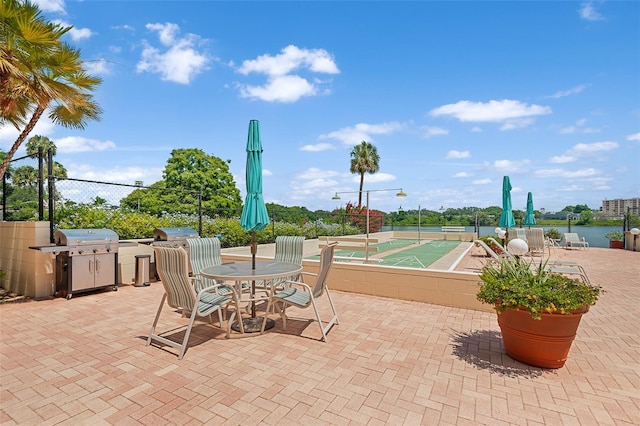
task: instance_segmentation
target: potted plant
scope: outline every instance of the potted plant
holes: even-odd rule
[[[480,274],[481,282],[477,297],[481,302],[493,305],[498,314],[498,322],[500,326],[505,350],[512,358],[530,365],[546,368],[561,368],[565,362],[582,316],[598,299],[601,288],[548,270],[545,263],[535,264],[516,257],[503,259],[498,263],[489,263],[484,266]]]
[[[610,243],[609,242],[610,248],[616,248],[623,249],[624,247],[624,234],[620,231],[611,231],[604,236],[608,239],[609,239]]]
[[[545,237],[557,242],[557,241],[561,240],[562,236],[557,228],[549,228],[544,234]]]

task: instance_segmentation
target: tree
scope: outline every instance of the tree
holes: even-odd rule
[[[163,173],[163,181],[155,183],[148,188],[135,190],[122,200],[122,204],[132,209],[138,209],[158,215],[167,212],[196,213],[198,208],[197,192],[202,191],[202,201],[203,211],[210,216],[222,215],[227,216],[240,211],[242,204],[239,191],[229,170],[228,161],[206,154],[201,149],[177,149],[172,151]]]
[[[3,0],[0,5],[0,125],[11,122],[21,132],[5,157],[0,169],[0,178],[3,177],[11,159],[45,111],[49,110],[49,118],[55,123],[66,127],[82,129],[86,126],[88,120],[98,120],[101,112],[100,107],[93,101],[92,90],[101,83],[101,79],[91,76],[86,72],[80,59],[80,52],[59,39],[72,28],[49,22],[42,18],[39,8],[27,0]]]
[[[365,173],[373,174],[379,171],[379,164],[380,158],[377,152],[377,148],[370,143],[362,140],[361,144],[355,146],[350,154],[351,158],[350,168],[350,172],[354,174],[360,174],[359,194],[358,207],[361,207],[362,203],[362,193]]]
[[[27,142],[26,147],[28,155],[37,155],[41,147],[46,160],[46,158],[49,151],[55,156],[57,152],[57,148],[54,142],[47,137],[38,135],[29,138]],[[53,176],[60,177],[67,178],[67,170],[61,163],[53,161]],[[45,160],[44,168],[44,173],[45,177],[49,177],[48,165]]]

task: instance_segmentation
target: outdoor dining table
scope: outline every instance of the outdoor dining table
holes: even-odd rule
[[[255,293],[255,281],[269,281],[279,278],[294,276],[302,272],[303,268],[300,264],[287,262],[263,261],[256,261],[254,269],[252,261],[240,261],[220,264],[206,267],[201,270],[201,274],[205,277],[216,280],[229,281],[235,281],[235,290],[241,303],[247,301],[252,303],[251,318],[247,318],[241,319],[243,327],[241,329],[239,324],[233,324],[232,329],[236,331],[243,331],[247,333],[260,332],[264,317],[256,317],[255,310],[255,304],[256,300]],[[251,281],[251,291],[249,299],[241,299],[242,295],[242,281]],[[274,320],[268,319],[265,329],[272,328],[275,324]]]

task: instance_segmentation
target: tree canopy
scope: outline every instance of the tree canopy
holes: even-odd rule
[[[351,159],[350,164],[350,171],[351,173],[360,175],[359,194],[358,207],[362,206],[362,193],[365,173],[373,174],[379,172],[379,164],[380,158],[376,147],[370,143],[363,141],[354,147],[350,154]]]
[[[72,28],[48,21],[42,17],[38,6],[27,0],[3,0],[0,4],[0,126],[9,123],[15,126],[21,133],[6,155],[0,167],[0,179],[4,175],[11,159],[45,111],[49,110],[49,117],[53,123],[67,127],[83,129],[89,120],[98,120],[101,112],[99,105],[93,99],[92,91],[102,82],[100,78],[89,75],[84,68],[80,56],[80,51],[61,41],[61,37]]]
[[[239,190],[229,169],[230,160],[225,161],[219,158],[205,153],[200,149],[173,149],[163,172],[163,180],[155,183],[148,187],[135,190],[121,201],[122,205],[132,209],[148,212],[157,215],[164,213],[196,213],[198,209],[198,192],[202,190],[202,206],[204,214],[211,216],[228,216],[239,213],[242,203]]]

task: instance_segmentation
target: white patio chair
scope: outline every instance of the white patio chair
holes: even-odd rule
[[[147,340],[147,347],[154,340],[169,346],[179,349],[178,359],[182,359],[186,351],[190,335],[196,316],[209,316],[213,325],[211,314],[217,311],[221,329],[223,324],[222,308],[233,301],[236,307],[228,323],[227,332],[227,339],[230,335],[230,326],[237,311],[237,300],[233,297],[218,294],[214,291],[221,286],[217,284],[202,288],[197,294],[192,282],[195,278],[189,277],[188,266],[188,256],[184,248],[154,247],[157,271],[165,291],[163,295]],[[189,322],[183,339],[181,343],[176,342],[156,333],[156,327],[162,310],[166,302],[171,308],[182,310],[183,314],[189,311]]]
[[[308,284],[302,281],[286,281],[283,289],[277,292],[273,291],[267,305],[266,311],[267,313],[272,305],[276,307],[281,316],[283,324],[283,329],[286,329],[286,322],[287,318],[286,311],[287,306],[293,306],[302,309],[313,307],[322,335],[322,341],[326,342],[326,335],[334,324],[339,324],[337,313],[331,297],[327,282],[327,278],[332,266],[334,251],[337,242],[333,242],[323,247],[320,254],[320,265],[319,272],[316,274],[305,272],[301,272],[301,278],[308,276],[315,278],[314,282]],[[332,318],[328,321],[322,322],[318,309],[317,300],[324,294],[326,294],[333,314]],[[260,333],[264,333],[267,317],[265,315]]]

